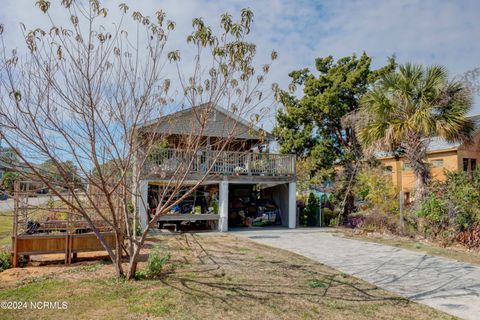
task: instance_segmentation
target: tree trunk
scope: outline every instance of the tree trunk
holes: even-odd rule
[[[128,268],[127,272],[126,277],[129,280],[134,279],[134,278],[136,274],[138,263],[138,259],[140,254],[140,250],[142,246],[143,245],[134,244],[133,247],[133,254],[130,256]]]
[[[415,204],[416,207],[419,204],[426,198],[428,194],[428,190],[427,188],[429,184],[431,176],[430,177],[430,172],[425,162],[421,160],[421,164],[419,163],[415,166],[414,164],[414,171],[416,178],[416,183]]]
[[[352,188],[356,180],[357,172],[358,167],[359,163],[352,161],[350,161],[345,164],[345,175],[344,198],[342,204],[341,213],[342,211],[339,221],[339,225],[345,222],[349,214],[351,214],[355,209],[355,197],[352,191]]]
[[[115,262],[114,260],[115,267],[117,274],[118,278],[124,275],[124,271],[122,265],[122,254],[123,236],[120,232],[116,231],[115,232]]]
[[[427,162],[426,164],[427,148],[426,143],[419,137],[413,134],[407,139],[407,143],[405,147],[405,154],[406,158],[410,161],[411,166],[414,172],[416,178],[415,207],[423,201],[427,195],[428,190],[427,190],[431,177],[430,171]]]

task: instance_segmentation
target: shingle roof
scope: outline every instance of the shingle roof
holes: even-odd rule
[[[180,134],[191,131],[191,125],[184,127],[180,120],[183,116],[193,112],[194,108],[202,108],[206,107],[206,103],[195,107],[182,110],[149,121],[139,126],[140,128],[149,126],[154,124],[158,126],[158,130],[162,130],[161,125],[166,123],[168,127],[168,132]],[[266,140],[273,141],[274,139],[273,135],[269,132],[257,126],[251,122],[243,118],[239,115],[217,105],[216,105],[214,110],[226,116],[226,119],[232,120],[228,123],[224,123],[223,125],[232,125],[232,121],[237,122],[245,128],[242,130],[237,130],[238,137],[255,139],[260,132],[264,132]],[[208,128],[204,131],[206,136],[210,135],[208,129],[215,129],[213,128]],[[222,130],[228,133],[230,129],[220,128]],[[195,122],[196,121],[191,119],[187,122],[191,123],[191,121]],[[256,131],[256,135],[252,133]]]

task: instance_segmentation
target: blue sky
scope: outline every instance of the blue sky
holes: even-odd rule
[[[301,0],[295,1],[281,0],[233,1],[193,0],[145,0],[137,1],[121,0],[107,0],[105,5],[111,8],[110,14],[115,14],[119,3],[124,2],[148,15],[153,15],[161,7],[177,24],[177,35],[171,45],[181,50],[185,48],[185,35],[190,32],[192,17],[203,17],[208,24],[218,25],[220,14],[226,11],[236,14],[243,7],[251,7],[255,14],[255,23],[253,27],[251,39],[257,43],[259,60],[266,61],[272,49],[279,52],[279,59],[272,69],[271,79],[285,88],[289,83],[288,71],[306,67],[312,68],[314,59],[320,56],[332,55],[337,58],[342,56],[365,51],[372,56],[374,66],[380,66],[386,63],[388,56],[395,54],[400,63],[409,62],[445,65],[453,76],[480,66],[480,0],[363,0],[325,1]],[[42,17],[34,6],[35,0],[2,1],[3,8],[0,13],[0,23],[18,28],[18,21],[24,21],[29,28],[42,23]],[[12,45],[20,41],[18,34],[11,32],[9,38]],[[474,113],[480,112],[478,98]]]

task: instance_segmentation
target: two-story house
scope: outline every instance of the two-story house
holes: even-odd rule
[[[187,198],[176,206],[168,213],[160,216],[160,223],[175,222],[206,221],[215,225],[219,231],[227,231],[230,226],[250,225],[263,216],[271,219],[271,222],[291,228],[296,228],[296,195],[295,156],[269,152],[269,146],[274,139],[271,134],[226,109],[217,106],[205,114],[201,109],[206,107],[198,106],[155,119],[139,128],[139,141],[143,140],[142,133],[147,133],[148,139],[155,139],[163,147],[152,149],[139,168],[141,176],[138,193],[137,205],[140,217],[140,224],[144,229],[151,216],[151,210],[172,194],[165,195],[166,190],[180,181],[184,190],[175,191],[174,197],[180,197],[185,190],[201,181],[201,185]],[[199,147],[192,153],[192,145],[198,143]],[[275,212],[275,216],[269,216],[270,212]]]
[[[427,161],[430,165],[431,174],[433,179],[440,181],[444,181],[446,177],[444,172],[462,170],[469,172],[475,170],[480,160],[480,114],[472,117],[476,124],[477,129],[474,134],[473,143],[450,143],[440,138],[436,137],[429,140],[427,157]],[[399,191],[403,191],[406,203],[410,202],[413,198],[416,181],[414,173],[408,161],[404,157],[396,158],[391,155],[377,156],[387,171],[391,173],[393,183],[397,187]]]

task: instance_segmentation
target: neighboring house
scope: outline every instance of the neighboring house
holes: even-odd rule
[[[152,121],[139,128],[139,144],[145,135],[155,132],[158,141],[169,145],[150,154],[141,166],[141,179],[139,187],[141,198],[137,200],[141,227],[145,227],[151,212],[157,205],[168,184],[176,184],[174,176],[179,173],[187,175],[183,185],[186,189],[205,177],[201,186],[187,199],[168,214],[163,215],[160,219],[161,223],[185,221],[200,221],[217,222],[218,231],[227,231],[229,227],[236,226],[259,213],[252,212],[256,207],[245,208],[246,203],[253,199],[252,194],[260,195],[259,206],[263,209],[276,206],[277,224],[281,217],[281,224],[290,228],[296,228],[296,197],[295,156],[269,153],[269,145],[274,139],[271,134],[241,118],[229,111],[218,106],[209,115],[207,124],[202,134],[198,136],[201,146],[200,150],[193,156],[185,146],[186,137],[192,138],[192,132],[199,132],[199,115],[204,107],[198,106],[171,114]],[[223,150],[218,150],[222,140],[232,136],[233,132],[233,136]],[[189,167],[188,173],[181,167]],[[210,167],[210,172],[205,174]]]
[[[438,137],[431,139],[428,147],[427,160],[430,166],[432,178],[439,181],[444,181],[446,178],[445,171],[453,171],[462,170],[468,172],[474,171],[480,161],[480,115],[476,115],[471,117],[476,124],[477,129],[474,134],[473,144],[461,143],[450,143]],[[416,181],[414,173],[408,161],[404,157],[397,159],[391,155],[377,156],[387,171],[391,173],[393,182],[397,187],[399,191],[403,191],[406,203],[410,202],[413,198]]]

